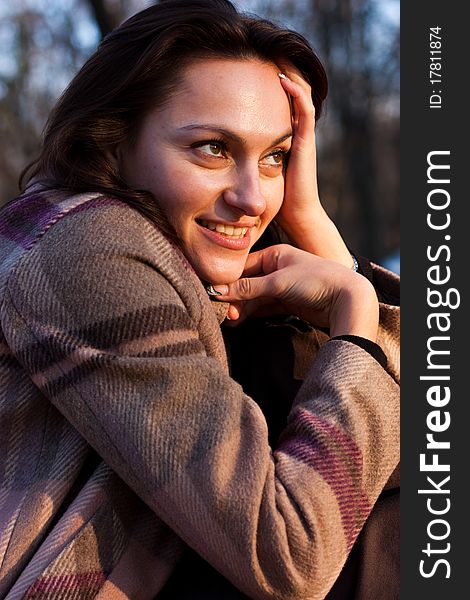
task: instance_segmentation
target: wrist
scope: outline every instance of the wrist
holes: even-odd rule
[[[330,337],[345,335],[353,335],[362,337],[376,343],[379,320],[379,309],[377,297],[374,289],[370,282],[360,275],[351,272],[346,284],[340,290],[331,307],[329,316],[330,330]]]
[[[353,259],[336,226],[326,213],[322,207],[316,210],[312,210],[296,219],[296,223],[279,220],[279,223],[293,244],[300,249],[310,253],[336,262],[345,266],[349,269],[353,267]]]

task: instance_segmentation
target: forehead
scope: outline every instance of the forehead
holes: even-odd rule
[[[182,126],[191,123],[215,123],[221,127],[236,131],[240,135],[263,135],[284,134],[289,130],[291,123],[290,105],[287,96],[280,83],[278,75],[279,69],[273,64],[253,59],[241,60],[219,59],[194,61],[184,70],[179,85],[174,94],[163,110],[166,123],[176,126]]]

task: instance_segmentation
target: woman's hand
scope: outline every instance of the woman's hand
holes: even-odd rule
[[[318,193],[315,138],[315,110],[312,100],[310,86],[293,66],[283,66],[283,73],[287,78],[280,77],[281,84],[291,100],[293,117],[293,137],[286,177],[284,201],[276,220],[297,247],[306,251],[337,262],[351,268],[353,262],[350,254],[339,232],[322,207]]]
[[[379,311],[376,294],[370,282],[362,276],[334,261],[327,260],[285,244],[281,244],[249,254],[242,279],[226,286],[215,285],[215,289],[223,293],[218,299],[232,303],[229,309],[229,318],[233,321],[241,321],[252,313],[262,314],[285,313],[294,314],[315,325],[330,328],[330,336],[349,334],[361,336],[376,341]]]

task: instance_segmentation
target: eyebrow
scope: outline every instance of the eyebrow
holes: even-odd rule
[[[231,131],[214,124],[196,124],[187,125],[180,128],[181,131],[200,130],[215,132],[217,132],[237,143],[245,143],[246,139],[239,136],[235,133]],[[283,142],[289,138],[294,134],[290,131],[285,134],[279,138],[273,141],[271,145],[274,146]]]

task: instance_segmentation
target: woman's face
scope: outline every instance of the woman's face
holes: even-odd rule
[[[284,193],[283,161],[291,143],[291,117],[289,101],[280,83],[276,66],[255,60],[237,60],[213,59],[193,62],[183,73],[182,82],[167,104],[146,116],[134,142],[121,146],[118,150],[119,165],[125,180],[130,186],[152,192],[176,231],[186,256],[201,279],[211,283],[228,283],[240,278],[249,251],[281,207]]]

